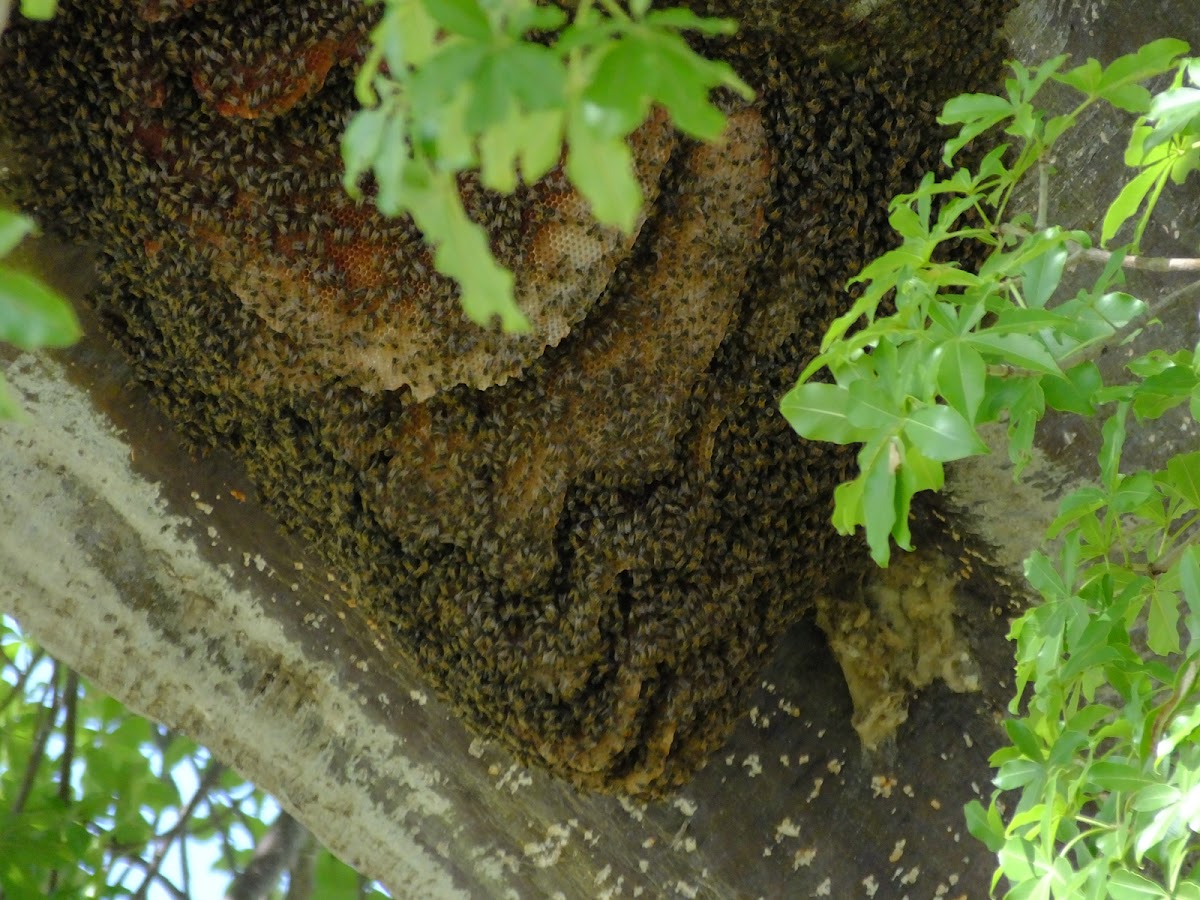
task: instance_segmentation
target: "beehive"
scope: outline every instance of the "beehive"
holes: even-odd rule
[[[841,16],[837,2],[768,4],[743,11],[758,24],[705,48],[728,59],[760,93],[752,106],[724,102],[732,118],[722,146],[705,148],[674,136],[658,113],[632,137],[638,176],[650,201],[633,237],[595,226],[560,172],[504,198],[463,179],[464,202],[517,276],[518,297],[536,327],[523,337],[479,329],[467,321],[409,222],[387,219],[341,192],[338,137],[353,104],[352,71],[363,50],[371,9],[353,0],[142,0],[80,0],[46,24],[20,23],[3,36],[0,113],[17,152],[14,188],[47,228],[100,246],[102,285],[93,299],[108,330],[167,411],[196,445],[229,447],[247,466],[268,506],[362,588],[362,601],[395,641],[387,652],[414,657],[472,727],[585,788],[653,795],[682,784],[723,740],[775,639],[833,579],[856,570],[859,555],[828,526],[832,490],[853,459],[842,451],[797,440],[775,409],[829,320],[845,305],[844,280],[887,245],[886,201],[936,163],[941,139],[934,112],[949,93],[979,88],[997,69],[1003,0],[920,0],[908,14],[926,25],[927,41],[901,46]]]

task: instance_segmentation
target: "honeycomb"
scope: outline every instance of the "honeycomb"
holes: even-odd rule
[[[387,218],[343,193],[338,149],[373,8],[353,0],[76,0],[49,23],[17,22],[0,39],[0,120],[15,152],[10,188],[50,231],[99,246],[101,284],[92,298],[105,328],[163,407],[197,448],[226,447],[246,465],[268,507],[354,585],[394,658],[415,660],[471,727],[583,788],[653,797],[683,784],[724,740],[777,637],[838,579],[856,579],[864,554],[829,527],[832,491],[854,462],[845,450],[797,440],[777,411],[777,401],[817,346],[826,323],[848,305],[845,280],[890,244],[886,201],[936,165],[942,139],[934,112],[951,92],[984,89],[999,70],[1004,0],[915,0],[906,10],[922,41],[896,41],[831,0],[696,7],[754,23],[701,49],[731,62],[759,93],[749,106],[720,95],[730,123],[719,145],[701,146],[675,135],[658,112],[629,139],[648,206],[629,237],[595,225],[560,169],[507,197],[463,177],[463,204],[516,278],[518,301],[535,327],[516,337],[470,324],[409,220]]]

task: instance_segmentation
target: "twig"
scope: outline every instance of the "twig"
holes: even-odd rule
[[[67,682],[65,690],[65,706],[66,714],[62,737],[64,746],[60,759],[58,796],[65,807],[71,802],[71,773],[73,766],[77,726],[77,703],[79,688],[79,677],[77,672],[72,669],[67,672]],[[48,894],[53,895],[58,886],[60,871],[57,867],[51,871],[48,881]]]
[[[314,891],[315,867],[317,855],[320,848],[312,834],[306,830],[295,862],[289,870],[288,887],[285,900],[311,900]]]
[[[1200,271],[1200,257],[1157,257],[1130,255],[1123,258],[1121,267],[1138,270],[1160,272]],[[1075,241],[1065,241],[1069,254],[1066,264],[1068,268],[1083,260],[1101,263],[1107,263],[1113,256],[1115,252],[1096,248],[1085,248]],[[1032,234],[1029,230],[1009,223],[1000,226],[1000,233],[1026,239]],[[1041,220],[1043,207],[1039,206],[1037,229],[1045,228]]]
[[[134,900],[145,900],[148,888],[158,875],[161,866],[170,848],[175,841],[188,827],[190,819],[201,802],[206,799],[224,771],[224,765],[213,760],[204,772],[200,783],[173,827],[163,836],[149,865],[144,879],[134,895]]]
[[[189,900],[190,894],[178,887],[159,871],[155,871],[151,877],[162,886],[177,900]],[[152,864],[137,856],[122,856],[121,860],[129,867],[131,872],[135,865],[148,873]],[[121,883],[117,880],[116,884]]]
[[[1132,255],[1124,257],[1121,264],[1125,268],[1147,271],[1160,272],[1200,271],[1200,258],[1192,257],[1155,257]],[[1108,263],[1114,252],[1096,248],[1084,248],[1069,241],[1070,255],[1068,261],[1069,266],[1080,260]]]
[[[231,881],[226,893],[226,900],[264,900],[269,896],[284,872],[294,867],[307,830],[284,810],[278,816],[258,843],[250,861],[242,872]]]
[[[31,675],[45,655],[45,651],[39,649],[32,656],[29,666],[18,675],[16,682],[0,704],[0,715],[11,702],[23,693],[24,686]]]
[[[65,692],[65,703],[66,715],[63,732],[64,747],[60,761],[59,797],[65,805],[71,801],[71,773],[74,761],[77,726],[77,703],[80,683],[78,673],[72,669],[68,671]]]
[[[32,790],[38,769],[44,756],[47,742],[58,714],[60,700],[58,690],[59,663],[55,662],[54,673],[52,679],[52,694],[49,708],[43,707],[30,756],[19,788],[11,809],[13,815],[21,812]]]
[[[190,871],[189,860],[189,850],[188,845],[189,835],[186,831],[180,838],[180,860],[181,880],[183,893],[190,898],[191,895]]]

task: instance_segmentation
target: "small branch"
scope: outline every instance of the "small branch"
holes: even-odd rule
[[[1200,258],[1190,257],[1153,257],[1132,255],[1122,259],[1122,267],[1130,269],[1159,272],[1200,271]],[[1114,254],[1110,251],[1096,248],[1082,248],[1070,241],[1071,253],[1067,264],[1071,265],[1080,260],[1107,263]]]
[[[315,884],[315,866],[318,853],[320,848],[312,834],[306,830],[295,862],[289,870],[288,889],[284,900],[312,900]]]
[[[29,666],[19,674],[16,682],[0,704],[0,714],[19,696],[23,695],[25,685],[31,675],[45,655],[45,651],[39,649],[32,656]]]
[[[71,802],[71,774],[73,766],[77,733],[77,705],[80,683],[78,673],[72,669],[68,671],[65,692],[65,702],[66,716],[63,734],[64,747],[60,761],[59,796],[65,805]]]
[[[180,857],[181,885],[183,893],[190,898],[192,892],[191,885],[189,859],[189,849],[188,844],[189,836],[186,831],[180,838]]]
[[[156,871],[151,875],[146,875],[167,890],[175,900],[190,900],[190,895],[172,882],[160,872]],[[122,856],[122,861],[128,866],[130,871],[135,866],[149,873],[152,864],[135,855]],[[114,884],[120,884],[117,880]]]
[[[1138,270],[1160,272],[1200,271],[1200,257],[1155,257],[1131,255],[1123,258],[1121,267]],[[1107,263],[1115,253],[1111,251],[1095,248],[1085,248],[1074,241],[1066,241],[1069,256],[1067,262],[1068,268],[1083,260],[1100,263]],[[1026,229],[1005,222],[1000,228],[1001,233],[1024,239],[1032,234]],[[1041,221],[1042,209],[1039,205],[1038,229],[1045,227]]]
[[[284,872],[293,868],[298,858],[301,845],[307,833],[305,828],[285,811],[281,812],[259,842],[249,863],[243,871],[232,880],[226,893],[226,900],[264,900],[269,897]]]
[[[213,760],[206,769],[199,785],[186,806],[181,812],[178,820],[168,833],[160,838],[160,843],[149,865],[144,879],[134,895],[134,900],[145,900],[149,885],[159,876],[159,870],[171,846],[188,827],[190,818],[194,814],[200,803],[206,799],[224,771],[224,765]]]
[[[13,815],[22,811],[32,790],[34,782],[46,749],[46,745],[58,715],[60,698],[58,692],[59,663],[55,662],[54,672],[52,678],[52,690],[50,706],[43,709],[39,722],[30,756],[19,788],[11,808]]]
[[[65,704],[66,716],[62,735],[64,746],[60,759],[58,796],[65,807],[71,802],[71,773],[73,765],[77,730],[77,703],[79,688],[79,677],[77,672],[72,669],[68,671],[65,692]],[[60,869],[56,868],[51,871],[48,882],[48,894],[53,895],[57,889],[60,875]]]

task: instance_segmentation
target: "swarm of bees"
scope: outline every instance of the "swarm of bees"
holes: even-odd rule
[[[582,787],[651,797],[683,784],[725,738],[777,637],[831,580],[857,572],[859,551],[829,526],[832,487],[850,471],[851,454],[797,440],[775,408],[831,320],[848,302],[843,282],[888,245],[887,200],[936,164],[942,138],[934,112],[951,92],[982,89],[998,73],[1005,0],[923,0],[905,5],[926,39],[898,44],[826,0],[698,10],[751,17],[759,24],[703,48],[730,61],[760,94],[749,106],[721,97],[730,120],[722,145],[700,146],[676,136],[657,112],[631,139],[647,207],[631,237],[595,225],[560,170],[508,197],[462,180],[463,202],[517,278],[518,300],[535,326],[528,335],[507,335],[469,323],[410,221],[388,219],[342,192],[339,144],[375,7],[351,0],[75,0],[48,23],[16,22],[0,42],[0,117],[15,151],[13,189],[49,230],[99,246],[101,285],[92,299],[109,334],[192,442],[234,451],[275,513],[361,586],[361,602],[395,640],[390,652],[414,659],[473,727]]]

